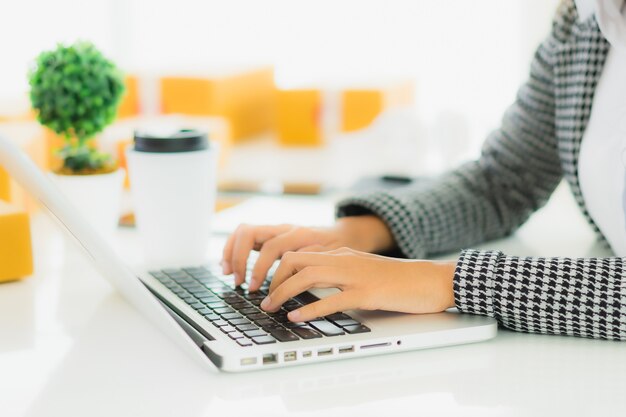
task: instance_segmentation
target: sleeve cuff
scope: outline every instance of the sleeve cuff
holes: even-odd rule
[[[453,286],[454,288],[455,304],[459,311],[486,316],[495,317],[494,300],[494,293],[495,281],[497,278],[496,273],[499,260],[503,256],[501,252],[494,251],[463,250],[456,267]]]
[[[395,197],[384,192],[379,192],[366,195],[349,198],[343,200],[338,203],[335,216],[340,217],[366,215],[377,215],[389,228],[399,249],[405,257],[414,259],[423,258],[427,255],[424,247],[419,243],[418,228],[414,223],[415,215],[411,213],[401,201]]]

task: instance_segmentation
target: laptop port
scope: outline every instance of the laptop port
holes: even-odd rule
[[[303,358],[308,358],[312,356],[312,351],[304,351],[302,354]]]
[[[385,343],[380,343],[368,345],[363,345],[359,348],[362,349],[366,349],[382,347],[390,346],[392,344],[389,342]]]
[[[341,347],[338,349],[338,353],[345,353],[354,352],[354,345],[350,346],[347,346]]]
[[[264,365],[277,363],[277,354],[273,353],[269,354],[264,354],[263,357],[263,363]]]
[[[332,353],[332,348],[328,348],[330,349],[321,349],[317,351],[317,356],[324,356],[331,355]]]
[[[291,361],[295,361],[297,356],[297,355],[296,351],[292,351],[288,352],[285,352],[284,355],[284,361],[286,362]]]
[[[253,365],[257,363],[257,358],[255,357],[250,357],[248,358],[242,358],[240,362],[242,366],[249,365]]]

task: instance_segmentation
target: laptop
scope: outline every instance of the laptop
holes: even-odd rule
[[[231,372],[239,372],[315,363],[382,354],[484,341],[495,336],[498,327],[492,318],[458,313],[453,310],[435,314],[416,315],[383,311],[345,311],[304,323],[291,323],[286,318],[287,312],[325,296],[332,290],[315,289],[302,293],[285,303],[279,312],[268,314],[259,308],[260,301],[266,296],[269,283],[265,284],[259,292],[248,292],[246,286],[234,287],[232,277],[223,276],[214,265],[163,265],[158,268],[133,270],[118,256],[111,246],[94,231],[81,215],[58,191],[55,186],[30,158],[8,139],[0,137],[0,165],[50,212],[53,217],[74,237],[105,278],[134,306],[199,363],[213,369]]]

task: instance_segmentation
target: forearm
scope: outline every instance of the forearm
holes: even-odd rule
[[[626,340],[626,272],[623,258],[585,259],[553,258],[523,258],[506,256],[499,252],[483,252],[468,250],[461,253],[454,276],[454,292],[456,306],[460,311],[494,317],[505,326],[517,331],[566,335],[615,340]]]
[[[387,224],[378,217],[371,215],[366,215],[362,216],[350,216],[337,219],[335,227],[339,233],[345,236],[345,241],[350,243],[347,245],[354,249],[371,253],[380,253],[392,250],[395,246],[394,238]]]

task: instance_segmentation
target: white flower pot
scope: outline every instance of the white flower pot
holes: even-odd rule
[[[59,189],[77,209],[88,223],[104,238],[111,242],[118,225],[124,177],[124,170],[119,169],[111,173],[88,175],[63,175],[51,173],[51,177]]]

